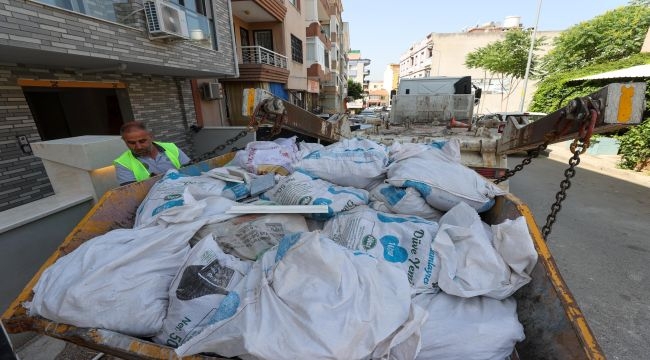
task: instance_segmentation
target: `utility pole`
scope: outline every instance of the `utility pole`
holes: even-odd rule
[[[523,85],[522,95],[519,108],[520,112],[523,112],[528,80],[529,76],[533,53],[536,36],[541,9],[542,4],[542,0],[539,0],[535,25],[533,29],[527,62],[527,65]]]

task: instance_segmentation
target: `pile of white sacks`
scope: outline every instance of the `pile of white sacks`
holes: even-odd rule
[[[502,190],[461,164],[458,141],[423,144],[397,144],[387,147],[368,140],[350,139],[327,146],[298,143],[293,138],[251,143],[228,166],[192,177],[172,170],[156,183],[138,209],[134,228],[114,230],[90,240],[46,269],[34,289],[33,302],[26,304],[31,314],[80,327],[104,328],[139,337],[176,348],[178,355],[205,353],[245,359],[505,359],[517,342],[525,339],[512,294],[527,282],[538,257],[523,217],[492,226],[482,222],[479,213],[488,210]],[[258,197],[258,203],[288,205],[327,205],[328,214],[268,214],[234,215],[226,211],[247,198],[251,184],[221,180],[229,168],[247,171],[251,177],[273,168],[277,174],[275,186]]]

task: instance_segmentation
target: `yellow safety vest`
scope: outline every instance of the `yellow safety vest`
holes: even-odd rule
[[[141,161],[136,158],[130,150],[127,150],[117,158],[114,162],[128,169],[133,172],[136,181],[141,181],[150,178],[150,173]],[[180,153],[179,148],[174,143],[162,142],[153,142],[162,147],[166,155],[177,170],[181,166],[179,157]]]

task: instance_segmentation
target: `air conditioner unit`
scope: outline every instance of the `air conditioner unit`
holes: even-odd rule
[[[223,96],[223,92],[221,84],[217,82],[211,82],[207,83],[203,83],[202,86],[202,92],[204,99],[208,100],[212,100],[221,99]]]
[[[189,39],[189,34],[186,16],[185,12],[179,7],[171,3],[159,0],[145,0],[144,7],[149,35],[152,39],[171,38],[176,38]]]

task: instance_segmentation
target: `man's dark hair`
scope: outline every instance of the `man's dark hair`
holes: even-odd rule
[[[120,129],[120,135],[121,135],[134,129],[146,131],[148,131],[148,130],[145,125],[145,124],[139,121],[130,121],[123,124]]]

